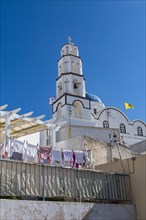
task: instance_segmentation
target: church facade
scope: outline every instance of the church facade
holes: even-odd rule
[[[69,41],[70,42],[63,46],[61,50],[61,56],[58,62],[58,77],[56,81],[56,100],[53,104],[53,118],[57,120],[56,123],[66,121],[66,124],[59,129],[56,133],[56,137],[55,138],[57,142],[78,136],[84,135],[96,138],[102,141],[110,142],[114,134],[116,134],[118,141],[130,145],[142,141],[146,139],[146,124],[140,120],[136,120],[131,122],[123,112],[116,108],[112,107],[105,107],[104,103],[100,99],[98,96],[91,94],[86,92],[86,87],[85,80],[82,68],[82,61],[79,52],[78,47]]]

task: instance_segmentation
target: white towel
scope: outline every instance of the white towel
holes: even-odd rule
[[[24,142],[23,142],[16,140],[11,140],[11,145],[10,152],[12,153],[10,153],[12,157],[13,152],[16,152],[24,154],[25,152]]]
[[[34,145],[27,143],[26,146],[26,148],[25,161],[30,162],[38,162],[38,156],[37,151],[38,153],[38,147]]]

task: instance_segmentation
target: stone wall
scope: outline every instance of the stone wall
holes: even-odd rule
[[[118,148],[118,146],[111,146],[111,144],[101,141],[97,140],[97,139],[86,136],[79,136],[77,137],[72,138],[62,141],[58,142],[55,147],[56,149],[81,150],[91,150],[92,160],[93,168],[98,165],[107,163],[115,160],[116,159],[120,159],[120,157],[123,159],[129,158],[133,157],[133,153],[129,150],[125,148],[121,144]]]
[[[110,172],[119,173],[123,172],[123,167],[125,172],[126,173],[130,175],[131,188],[132,194],[132,202],[136,204],[137,218],[137,220],[145,220],[146,218],[146,153],[145,155],[141,155],[131,158],[132,159],[123,160],[121,165],[121,161],[117,161],[112,163],[108,163],[103,165],[97,166],[96,169],[100,169],[109,171]]]

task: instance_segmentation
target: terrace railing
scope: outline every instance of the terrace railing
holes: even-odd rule
[[[123,174],[113,174],[99,171],[83,169],[78,169],[66,168],[60,167],[26,163],[18,161],[0,159],[0,197],[2,198],[11,197],[23,199],[25,198],[34,199],[53,200],[57,200],[89,202],[103,202],[114,203],[112,202],[121,203],[127,203],[131,202],[131,197],[130,182],[129,175]]]

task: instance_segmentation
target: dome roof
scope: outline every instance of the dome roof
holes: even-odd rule
[[[91,94],[87,92],[86,93],[86,98],[90,100],[95,102],[99,102],[102,103],[102,102],[99,97],[93,94]]]

